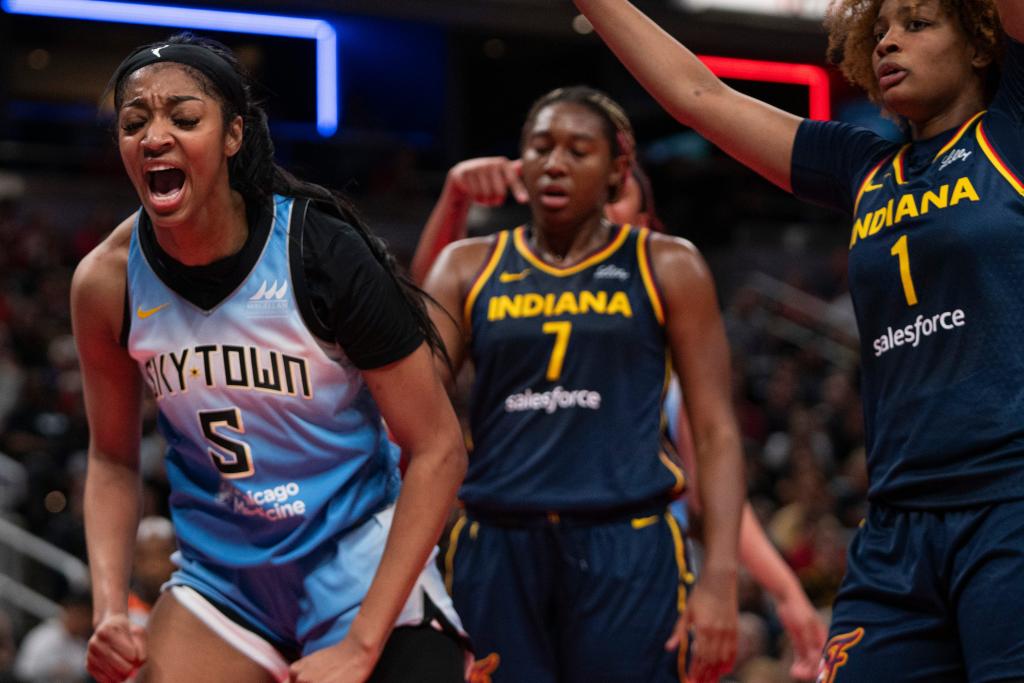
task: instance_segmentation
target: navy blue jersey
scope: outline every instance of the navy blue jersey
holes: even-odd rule
[[[494,248],[463,305],[476,375],[471,406],[473,449],[461,497],[468,505],[505,510],[593,510],[627,505],[682,490],[683,478],[663,437],[661,405],[669,369],[662,302],[652,275],[647,248],[648,231],[622,226],[608,245],[572,267],[558,268],[543,261],[529,249],[525,227],[497,234]]]
[[[905,145],[886,144],[865,131],[840,124],[804,123],[794,148],[793,185],[798,195],[850,210],[854,221],[850,239],[849,281],[861,338],[864,408],[871,498],[907,507],[956,506],[1024,497],[1024,251],[1019,243],[1024,229],[1024,147],[1022,137],[1022,45],[1010,44],[1001,89],[990,109],[938,137]],[[845,171],[837,170],[827,154],[847,165]]]

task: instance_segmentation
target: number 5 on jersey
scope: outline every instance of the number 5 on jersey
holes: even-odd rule
[[[255,474],[250,449],[247,443],[223,435],[217,431],[221,427],[244,435],[245,430],[241,414],[237,406],[230,409],[199,411],[198,415],[203,433],[211,443],[208,452],[214,464],[225,478],[243,478]]]
[[[561,374],[572,328],[572,323],[568,321],[552,321],[543,323],[542,330],[543,334],[555,334],[555,339],[545,378],[550,381],[555,381],[559,379]]]

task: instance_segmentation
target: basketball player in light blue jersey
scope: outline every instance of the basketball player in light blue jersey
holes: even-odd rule
[[[185,34],[135,50],[111,79],[121,157],[143,205],[79,265],[72,286],[73,322],[81,360],[91,437],[86,495],[86,526],[94,593],[96,630],[89,644],[88,669],[100,683],[122,681],[138,669],[137,680],[150,682],[351,681],[461,681],[464,676],[464,634],[432,560],[435,543],[464,472],[465,456],[458,425],[432,363],[439,339],[414,291],[396,276],[390,256],[342,200],[323,188],[299,181],[275,165],[265,114],[253,101],[233,55],[221,45]],[[140,396],[150,390],[159,407],[159,427],[166,441],[171,510],[180,549],[179,568],[156,604],[145,632],[129,623],[127,604],[130,561],[140,502],[138,463]],[[396,447],[388,440],[382,419],[412,458],[400,488]]]
[[[1024,400],[1024,301],[1022,297],[1024,198],[1024,4],[1018,0],[832,0],[827,16],[831,55],[847,76],[901,124],[906,138],[899,144],[849,124],[805,120],[738,93],[721,82],[692,54],[625,0],[574,0],[616,54],[673,116],[785,190],[845,212],[851,219],[849,267],[850,289],[859,328],[870,506],[866,520],[853,539],[818,675],[819,683],[1001,683],[1024,681],[1024,653],[1020,613],[1024,592],[1024,424],[1020,418]]]

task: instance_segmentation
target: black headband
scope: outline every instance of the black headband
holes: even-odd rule
[[[246,99],[243,84],[235,69],[224,59],[209,49],[197,45],[183,44],[167,44],[160,46],[141,50],[125,59],[116,72],[115,83],[118,87],[127,76],[141,68],[155,63],[166,62],[180,63],[195,68],[208,77],[229,103],[233,105],[239,113],[244,114],[246,109]]]

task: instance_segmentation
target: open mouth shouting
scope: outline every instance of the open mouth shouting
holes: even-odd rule
[[[165,163],[149,165],[145,170],[145,176],[149,193],[150,202],[157,211],[164,212],[172,211],[177,207],[185,186],[186,176],[182,170]]]

